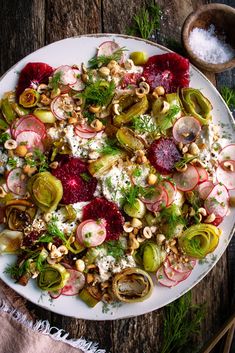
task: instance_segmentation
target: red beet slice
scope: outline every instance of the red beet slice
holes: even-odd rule
[[[36,89],[40,83],[48,83],[48,77],[51,76],[54,70],[52,67],[45,63],[38,62],[34,62],[32,63],[28,63],[22,70],[19,77],[18,85],[16,91],[17,96],[18,96],[27,88],[31,88]]]
[[[150,57],[147,62],[144,66],[144,70],[142,75],[150,85],[151,89],[153,89],[158,86],[163,86],[167,93],[176,92],[178,88],[189,87],[189,60],[175,53],[166,53],[168,54],[157,55]]]
[[[156,169],[158,171],[163,174],[167,174],[173,171],[175,163],[179,161],[181,159],[181,155],[175,144],[173,140],[169,138],[161,138],[159,139],[154,141],[150,146],[148,152],[148,158],[150,162]]]
[[[97,180],[93,177],[92,177],[87,168],[87,164],[80,159],[75,157],[64,156],[60,160],[57,168],[52,170],[51,173],[61,181],[63,188],[63,197],[61,202],[65,204],[72,204],[78,202],[86,201],[90,201],[93,197],[97,184]]]
[[[83,208],[83,221],[89,219],[95,219],[93,220],[101,219],[105,219],[107,223],[106,226],[106,231],[107,233],[106,240],[113,239],[118,239],[123,230],[124,219],[116,204],[107,200],[104,198],[96,198]]]
[[[121,82],[121,88],[127,88],[131,86],[136,87],[137,87],[139,81],[142,75],[139,73],[126,73],[122,79]]]

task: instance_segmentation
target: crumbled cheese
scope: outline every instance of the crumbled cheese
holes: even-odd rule
[[[88,204],[90,203],[88,202],[78,202],[76,203],[75,203],[71,206],[74,208],[76,212],[76,216],[79,221],[83,220],[82,219],[82,213],[83,207],[87,205]]]
[[[183,204],[185,200],[184,193],[178,190],[175,193],[174,199],[173,203],[178,206],[181,207],[182,207]]]
[[[195,28],[190,32],[189,39],[189,44],[194,54],[198,56],[201,59],[206,62],[215,64],[224,63],[232,59],[235,55],[235,51],[230,45],[225,42],[224,38],[220,38],[216,36],[215,30],[215,26],[211,25],[207,30],[200,28]]]
[[[27,235],[32,232],[34,231],[37,232],[45,231],[46,229],[46,224],[44,220],[40,218],[35,218],[33,221],[33,223],[25,228],[24,230],[24,234]]]
[[[96,265],[98,266],[99,270],[99,279],[102,283],[103,282],[109,279],[112,275],[112,274],[121,272],[122,270],[126,268],[134,267],[137,265],[136,264],[132,256],[126,256],[121,259],[118,262],[113,256],[107,255],[109,256],[102,257],[98,257],[96,261]]]
[[[5,164],[6,164],[8,159],[8,155],[5,153],[1,151],[0,152],[0,174],[3,174],[5,169]]]
[[[51,138],[54,141],[59,140],[61,136],[61,132],[60,129],[53,127],[52,127],[48,129],[47,132],[47,136]]]
[[[101,182],[103,195],[110,201],[116,202],[119,207],[122,205],[123,195],[123,191],[121,191],[130,185],[130,178],[125,169],[120,167],[115,166],[111,169],[102,177]]]

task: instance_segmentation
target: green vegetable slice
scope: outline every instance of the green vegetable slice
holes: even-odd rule
[[[54,265],[48,265],[42,268],[39,274],[37,281],[39,288],[43,290],[47,290],[54,291],[64,287],[70,275],[66,270],[61,264],[56,264]]]

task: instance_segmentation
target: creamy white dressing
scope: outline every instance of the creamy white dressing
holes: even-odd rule
[[[112,275],[113,274],[118,273],[125,269],[126,268],[134,267],[137,265],[136,264],[132,256],[125,256],[118,261],[112,256],[108,255],[109,256],[101,257],[97,257],[96,262],[96,264],[99,270],[99,276],[98,281],[99,279],[101,283],[109,279]]]

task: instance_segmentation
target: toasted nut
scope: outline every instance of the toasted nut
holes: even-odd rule
[[[135,66],[133,60],[129,59],[128,59],[124,62],[124,66],[126,70],[130,70]]]
[[[89,105],[89,111],[92,113],[96,113],[100,112],[101,108],[100,106],[91,105],[90,107]]]
[[[117,61],[113,60],[112,60],[108,63],[107,67],[110,69],[111,69],[118,65]]]
[[[137,238],[136,240],[135,238],[131,240],[131,247],[130,245],[131,249],[135,249],[134,250],[139,248],[139,241],[138,243]]]
[[[9,150],[13,150],[17,148],[17,142],[15,140],[11,139],[7,140],[4,144],[5,149]]]
[[[93,282],[94,280],[94,275],[90,273],[88,273],[86,279],[88,284]]]
[[[233,164],[228,161],[226,161],[223,163],[223,167],[227,169],[232,172],[234,171],[234,167]]]
[[[53,243],[51,242],[49,242],[47,247],[50,252],[52,249],[52,247]]]
[[[174,254],[178,254],[178,248],[177,250],[176,246],[173,246],[170,248],[171,250]]]
[[[200,150],[195,142],[194,142],[192,143],[191,143],[188,150],[190,154],[194,155],[198,155],[200,152]]]
[[[48,87],[46,84],[40,84],[37,88],[37,92],[41,94],[42,93],[46,91]]]
[[[148,94],[150,91],[150,87],[148,83],[146,82],[141,82],[139,85],[139,89],[140,87],[143,91],[144,89],[145,94]]]
[[[170,105],[167,101],[163,101],[163,105],[161,110],[160,113],[164,114],[169,111],[170,107]]]
[[[81,75],[81,80],[85,83],[87,83],[89,81],[89,77],[88,74],[84,73]]]
[[[204,221],[206,223],[210,223],[215,222],[213,221],[217,218],[216,217],[214,213],[212,213],[209,215],[208,216]]]
[[[99,119],[95,119],[95,121],[94,119],[90,125],[96,132],[97,130],[97,132],[102,130],[103,128],[103,124]]]
[[[37,168],[35,167],[30,167],[29,165],[25,165],[24,167],[23,165],[23,172],[29,176],[33,175],[37,170]]]
[[[51,99],[53,99],[61,94],[61,92],[60,88],[56,88],[58,89],[53,89],[51,92],[51,96],[50,94]]]
[[[195,210],[191,207],[189,211],[189,216],[194,216],[196,214]]]
[[[157,234],[156,236],[156,240],[159,246],[160,245],[164,242],[164,241],[166,238],[164,234]]]
[[[119,109],[119,105],[120,104],[116,103],[112,105],[114,106],[112,107],[114,114],[119,115],[120,115]]]
[[[140,164],[143,164],[147,162],[147,157],[145,156],[141,156],[143,157],[137,157],[136,162]]]
[[[182,167],[176,167],[176,170],[179,172],[185,172],[187,169],[187,164],[186,164]]]
[[[98,71],[101,76],[105,77],[109,76],[110,72],[110,69],[107,67],[101,67]]]
[[[15,154],[16,155],[20,157],[25,157],[25,155],[26,155],[28,151],[26,146],[24,145],[21,145],[17,146],[14,152]]]
[[[55,249],[51,251],[50,255],[51,259],[57,259],[61,257],[61,252],[57,249]]]
[[[150,227],[146,226],[143,230],[143,237],[146,239],[150,239],[153,235],[152,231]]]
[[[186,144],[182,149],[182,153],[184,154],[188,152],[188,147]]]
[[[136,96],[139,98],[143,98],[146,94],[143,89],[139,88],[136,88],[135,91]]]
[[[165,94],[165,90],[163,86],[157,86],[154,90],[153,92],[157,94],[159,96],[164,95]]]
[[[106,282],[103,282],[100,284],[102,289],[108,288],[110,284],[108,281],[104,281]]]
[[[56,264],[57,261],[54,257],[53,259],[49,256],[48,255],[47,259],[46,259],[49,264],[52,265]]]
[[[51,163],[50,163],[49,167],[53,169],[56,169],[58,167],[58,163],[59,162],[55,161]]]
[[[133,230],[133,234],[136,235],[138,234],[139,230],[138,228],[134,228]]]
[[[229,204],[231,207],[235,207],[235,196],[230,196],[229,200]]]
[[[141,157],[145,155],[144,151],[142,150],[137,150],[136,152],[136,156]]]
[[[157,176],[154,174],[152,173],[148,175],[147,179],[147,183],[150,185],[154,185],[157,181]]]
[[[68,123],[72,125],[78,123],[78,118],[76,117],[71,117],[68,119]]]
[[[62,254],[60,255],[64,255],[68,254],[68,250],[66,246],[62,245],[58,247],[58,251]]]
[[[127,233],[131,233],[133,230],[134,229],[130,222],[125,222],[123,226],[124,231]]]
[[[145,241],[146,239],[138,235],[137,238],[136,238],[139,243],[141,243]]]
[[[174,239],[170,241],[169,240],[169,245],[172,246],[174,246],[176,244],[176,240]]]
[[[43,93],[40,97],[40,103],[44,105],[45,106],[46,106],[50,105],[51,101],[51,99],[44,94]]]
[[[0,186],[0,198],[4,198],[7,194],[3,188],[4,187]]]
[[[207,212],[205,208],[201,207],[198,209],[198,213],[202,215],[202,216],[206,216],[207,214]]]
[[[198,215],[198,218],[199,224],[202,220],[202,214],[200,212]]]
[[[83,272],[85,269],[85,262],[83,260],[79,259],[77,261],[76,259],[75,265],[77,270],[81,272]]]
[[[131,222],[131,226],[134,228],[141,228],[142,226],[142,222],[137,218],[133,218]]]
[[[111,298],[110,294],[106,293],[104,293],[102,297],[102,301],[106,302],[107,303],[111,303],[112,301],[112,296]]]
[[[179,142],[178,147],[181,151],[183,147],[184,146],[182,142]]]

